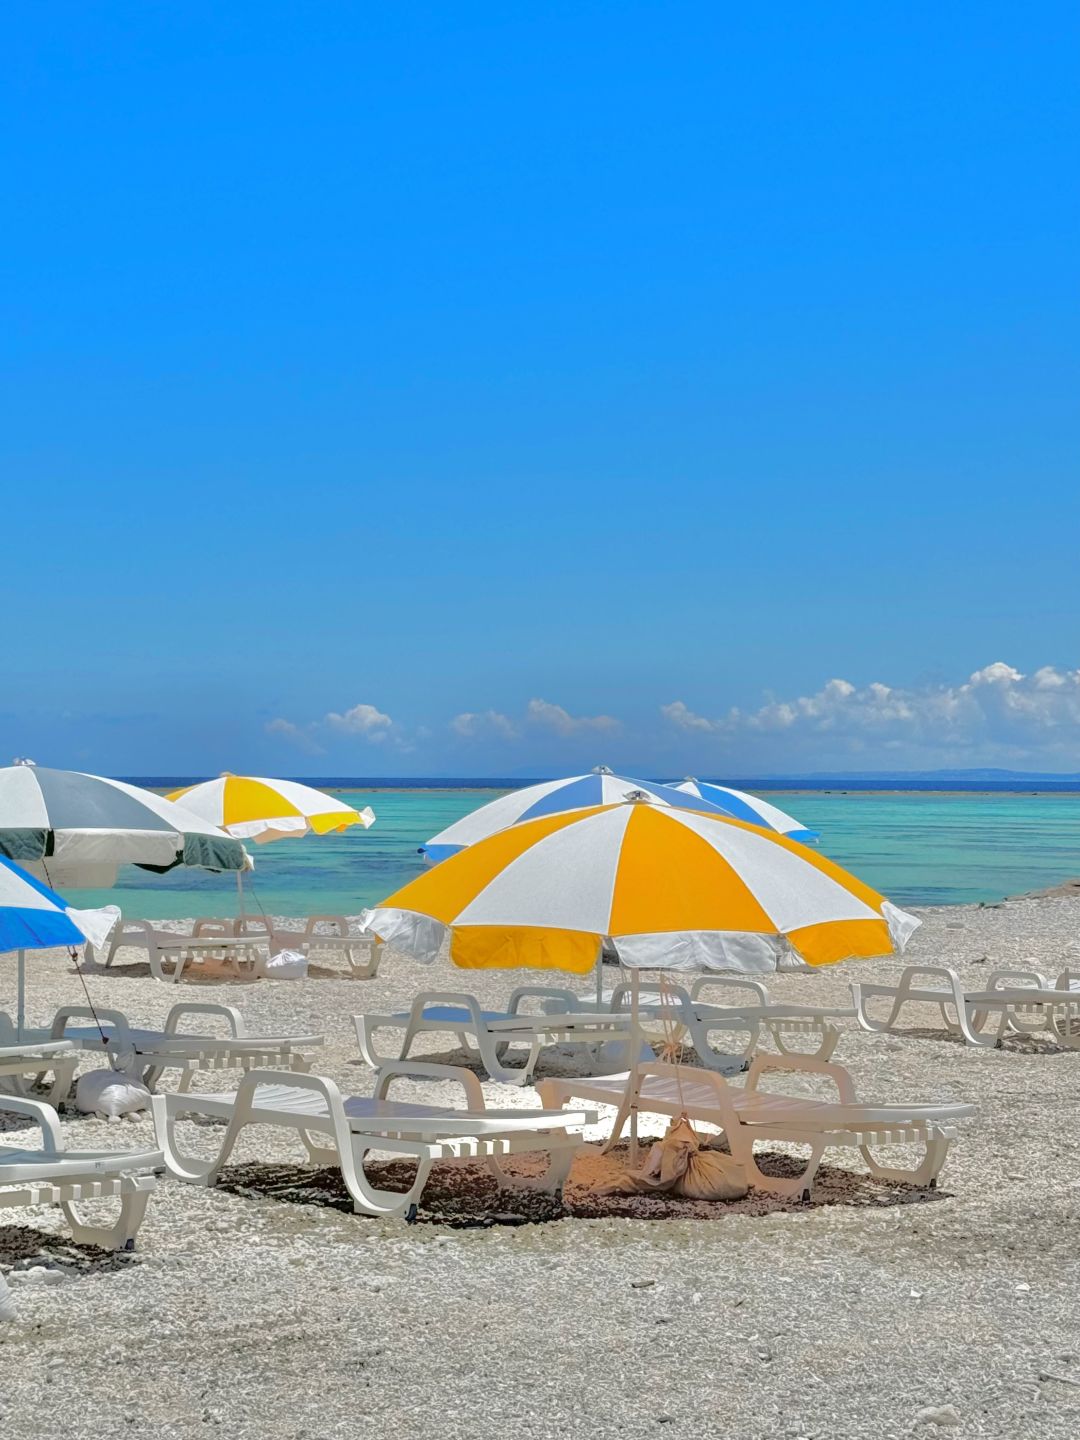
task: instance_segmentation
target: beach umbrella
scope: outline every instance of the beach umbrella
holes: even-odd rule
[[[252,864],[241,843],[191,811],[138,786],[90,774],[54,769],[24,763],[0,769],[0,856],[9,858],[51,882],[79,886],[108,886],[115,883],[118,865],[128,863],[161,873],[180,865],[238,872]]]
[[[825,857],[775,833],[739,820],[636,801],[551,815],[518,824],[474,844],[415,879],[362,916],[362,927],[418,959],[435,959],[449,935],[451,962],[462,968],[535,968],[584,974],[595,965],[600,945],[609,941],[623,964],[633,969],[769,971],[792,951],[812,967],[900,951],[919,922]]]
[[[182,804],[210,823],[239,839],[249,839],[259,844],[313,833],[318,835],[341,832],[355,825],[369,828],[377,818],[369,806],[359,810],[314,788],[294,781],[242,776],[226,773],[217,778],[171,792],[169,799]]]
[[[62,946],[75,947],[87,942],[103,946],[120,913],[114,906],[83,910],[70,907],[64,899],[9,859],[0,856],[0,953],[18,952],[17,1028],[21,1039],[25,1017],[25,950]]]
[[[430,862],[436,863],[509,826],[547,815],[621,802],[632,794],[647,804],[701,810],[717,814],[731,813],[711,800],[705,800],[670,786],[618,776],[605,766],[599,766],[590,773],[544,782],[514,791],[480,807],[427,841],[419,850]]]
[[[687,777],[684,781],[672,784],[672,788],[687,795],[719,806],[734,818],[770,829],[802,843],[816,842],[820,837],[818,832],[805,828],[799,821],[761,798],[739,790]]]
[[[341,832],[358,825],[368,829],[377,818],[369,806],[359,810],[312,787],[293,781],[234,775],[228,772],[216,778],[174,791],[169,798],[182,804],[234,837],[262,844],[312,833],[320,835]],[[242,874],[237,874],[238,905],[242,916],[244,903]]]

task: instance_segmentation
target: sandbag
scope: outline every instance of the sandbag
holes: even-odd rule
[[[80,1112],[111,1120],[150,1109],[151,1097],[147,1086],[130,1074],[110,1068],[87,1071],[78,1078],[75,1095],[75,1106]]]
[[[599,1188],[598,1193],[608,1195],[641,1193],[668,1194],[690,1199],[721,1200],[742,1199],[748,1192],[749,1186],[742,1168],[728,1154],[704,1148],[688,1119],[683,1116],[672,1122],[664,1139],[653,1145],[644,1170],[628,1172]]]
[[[308,971],[308,957],[298,950],[285,949],[271,956],[264,963],[264,974],[267,979],[289,980],[306,978]]]

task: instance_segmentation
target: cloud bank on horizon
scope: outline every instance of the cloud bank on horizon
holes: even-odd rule
[[[549,699],[532,698],[520,712],[480,709],[410,727],[367,701],[307,723],[276,716],[264,726],[269,738],[305,752],[358,761],[367,747],[429,763],[431,774],[454,758],[464,773],[482,763],[488,774],[533,763],[572,767],[632,761],[638,768],[755,773],[794,773],[800,770],[1001,766],[1080,770],[1080,672],[1047,665],[1026,674],[1000,659],[976,670],[963,681],[904,687],[875,681],[860,686],[840,677],[826,680],[813,694],[769,697],[753,709],[731,706],[715,716],[702,713],[681,698],[659,703],[651,720],[630,720],[606,714],[576,714]]]

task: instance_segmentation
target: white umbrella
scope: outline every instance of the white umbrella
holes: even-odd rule
[[[181,865],[238,872],[252,865],[240,841],[227,835],[195,813],[148,790],[118,780],[24,763],[0,769],[0,852],[49,882],[78,887],[106,887],[115,883],[118,865],[128,862],[157,872]]]

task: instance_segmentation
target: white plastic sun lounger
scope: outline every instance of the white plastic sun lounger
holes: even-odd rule
[[[639,1026],[648,1040],[664,1042],[671,1034],[678,1044],[689,1040],[703,1066],[730,1075],[745,1069],[766,1034],[781,1055],[809,1053],[815,1058],[829,1059],[841,1035],[834,1021],[843,1016],[855,1017],[854,1006],[824,1008],[773,1001],[762,981],[726,975],[700,977],[689,990],[673,981],[637,981]],[[568,991],[566,1001],[549,1001],[545,1008],[552,1010],[565,1003],[601,1013],[626,1013],[632,1010],[633,985],[626,981],[605,992],[600,1001],[578,1000]],[[704,997],[717,988],[751,993],[746,1003],[709,1003]],[[793,1046],[793,1037],[809,1037],[815,1047],[808,1052]],[[714,1046],[713,1037],[720,1031],[720,1047]]]
[[[945,966],[913,965],[904,968],[896,985],[858,983],[851,986],[859,1024],[867,1031],[895,1032],[901,1012],[907,1004],[928,1004],[938,1007],[945,1030],[972,1045],[987,1048],[999,1047],[1006,1033],[1035,1033],[1046,1031],[1066,1048],[1080,1049],[1080,989],[1071,988],[1077,977],[1065,970],[1053,987],[1037,970],[997,970],[989,973],[985,990],[965,990],[957,972]],[[869,1001],[884,1000],[889,1006],[887,1015],[871,1015]]]
[[[781,1056],[810,1054],[812,1058],[826,1060],[830,1058],[841,1035],[835,1020],[855,1017],[855,1006],[816,1006],[773,1000],[764,982],[749,977],[726,975],[709,975],[698,978],[690,988],[690,999],[699,1017],[714,1017],[724,1014],[757,1020],[762,1030],[766,1031]],[[734,1002],[715,999],[710,1004],[706,997],[719,991],[728,992],[732,990],[748,994],[747,1000]],[[804,1051],[791,1045],[793,1037],[809,1037],[817,1046],[811,1051]]]
[[[307,1072],[311,1060],[303,1052],[323,1045],[322,1036],[248,1034],[242,1015],[233,1007],[207,1002],[181,1002],[170,1008],[161,1031],[134,1026],[120,1010],[67,1006],[57,1011],[47,1034],[54,1040],[73,1042],[85,1052],[104,1053],[122,1061],[134,1056],[136,1073],[151,1090],[165,1069],[179,1069],[178,1090],[187,1092],[197,1071],[273,1069]],[[181,1028],[192,1016],[223,1021],[226,1034],[207,1033],[206,1029],[192,1033]],[[71,1023],[78,1020],[95,1021],[91,1025]]]
[[[522,1012],[521,1005],[528,998],[550,999],[553,993],[559,994],[548,987],[524,986],[512,991],[506,1011],[483,1010],[474,995],[456,992],[423,992],[416,997],[409,1011],[381,1015],[365,1014],[353,1016],[361,1056],[371,1068],[378,1069],[389,1062],[406,1059],[417,1034],[440,1033],[453,1035],[467,1052],[478,1057],[491,1079],[520,1086],[529,1080],[542,1048],[551,1045],[585,1045],[598,1049],[608,1043],[629,1044],[633,1034],[630,1014],[621,1015],[568,1011],[539,1015]],[[387,1028],[404,1032],[397,1056],[380,1056],[375,1045],[376,1033]],[[513,1044],[529,1048],[523,1065],[511,1067],[502,1062]]]
[[[268,943],[271,954],[276,954],[283,950],[298,950],[310,959],[318,957],[338,961],[345,960],[352,979],[371,979],[377,974],[383,947],[373,935],[352,933],[345,915],[310,915],[301,931],[275,927],[267,917],[248,916],[234,922],[233,934],[257,937]],[[194,927],[194,933],[206,933],[200,927],[219,922],[200,921]]]
[[[26,1116],[37,1122],[41,1131],[40,1147],[24,1146],[20,1132],[7,1131],[0,1134],[0,1208],[54,1204],[61,1206],[74,1241],[107,1249],[130,1248],[143,1217],[148,1197],[156,1184],[156,1175],[165,1165],[161,1150],[122,1151],[114,1150],[75,1151],[66,1149],[56,1112],[43,1102],[13,1097],[0,1097],[0,1111]],[[119,1197],[120,1214],[112,1226],[86,1223],[75,1206],[83,1200]]]
[[[314,1075],[286,1076],[274,1071],[251,1071],[234,1094],[158,1095],[153,1098],[155,1126],[170,1174],[196,1184],[213,1185],[245,1125],[265,1124],[296,1130],[312,1166],[339,1166],[357,1213],[413,1219],[433,1163],[453,1160],[482,1162],[501,1184],[560,1193],[574,1155],[582,1144],[580,1129],[596,1120],[590,1111],[488,1110],[478,1078],[459,1067],[405,1060],[380,1068],[373,1097],[344,1097],[332,1080]],[[464,1089],[465,1108],[390,1101],[386,1096],[394,1081],[405,1077],[456,1082]],[[207,1116],[228,1122],[220,1148],[212,1161],[191,1157],[180,1151],[175,1122],[183,1115]],[[414,1182],[402,1193],[380,1189],[369,1180],[363,1162],[373,1152],[416,1161]],[[546,1174],[526,1179],[508,1174],[500,1163],[508,1155],[544,1151],[551,1159]]]
[[[729,1075],[747,1068],[751,1057],[758,1051],[763,1033],[771,1038],[781,1056],[809,1053],[814,1059],[829,1060],[841,1034],[833,1021],[841,1015],[854,1016],[854,1007],[831,1010],[772,1001],[763,982],[734,976],[701,976],[688,991],[673,982],[638,982],[639,993],[650,997],[643,1009],[647,1018],[664,1021],[665,1014],[682,1027],[704,1067]],[[710,1003],[703,997],[715,989],[749,991],[753,999],[733,1004]],[[747,1038],[742,1050],[715,1050],[711,1037],[717,1030],[725,1036],[745,1030]],[[630,1009],[632,1001],[632,986],[626,983],[613,989],[611,1003],[614,1011]],[[816,1048],[809,1052],[796,1049],[791,1042],[793,1036],[810,1036]]]
[[[197,973],[235,979],[255,979],[264,973],[266,935],[236,935],[219,928],[229,922],[197,922],[208,928],[205,933],[186,934],[158,929],[150,922],[142,920],[121,920],[114,927],[102,958],[104,967],[111,966],[119,949],[125,947],[145,948],[153,978],[166,983],[178,983],[183,979]]]
[[[744,1085],[732,1085],[718,1074],[660,1063],[641,1066],[636,1073],[579,1079],[546,1079],[537,1086],[543,1105],[553,1107],[573,1099],[614,1105],[617,1111],[607,1149],[616,1142],[633,1110],[676,1116],[686,1113],[692,1121],[712,1125],[724,1133],[734,1159],[742,1166],[751,1185],[760,1190],[808,1199],[824,1152],[831,1147],[855,1148],[874,1177],[933,1188],[956,1133],[954,1121],[974,1114],[974,1106],[963,1104],[866,1104],[858,1102],[851,1077],[844,1067],[807,1056],[772,1057],[761,1053],[754,1058]],[[837,1089],[839,1103],[758,1090],[759,1078],[771,1071],[800,1071],[829,1078]],[[804,1170],[797,1177],[776,1177],[762,1173],[753,1154],[756,1142],[796,1144],[810,1149]],[[880,1164],[873,1152],[878,1147],[915,1144],[923,1152],[920,1161],[910,1170]]]

